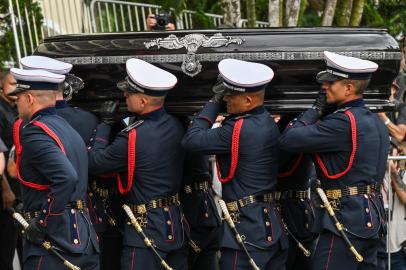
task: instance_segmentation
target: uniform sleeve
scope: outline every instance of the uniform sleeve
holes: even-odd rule
[[[396,120],[396,124],[401,124],[406,125],[406,106],[404,105],[400,111],[398,116]]]
[[[88,157],[89,159],[89,173],[93,175],[98,175],[106,173],[117,172],[123,172],[127,171],[127,165],[128,141],[128,137],[127,133],[121,132],[117,135],[114,141],[109,145],[109,136],[111,128],[105,124],[100,124],[97,129],[96,136],[93,147],[90,149]]]
[[[230,152],[233,127],[232,121],[225,121],[222,127],[211,129],[212,126],[220,110],[220,105],[216,103],[208,102],[199,114],[195,117],[190,126],[182,141],[182,145],[185,150],[189,152],[195,152],[203,154],[221,154]]]
[[[332,152],[341,151],[345,149],[352,147],[350,133],[350,125],[348,117],[342,113],[337,113],[331,114],[323,118],[322,120],[315,122],[317,118],[314,114],[315,110],[309,110],[291,124],[288,127],[279,139],[279,144],[281,149],[288,152],[298,152],[311,153]]]
[[[46,180],[50,183],[50,189],[47,202],[44,203],[41,214],[44,215],[44,220],[51,215],[57,215],[64,211],[76,186],[78,179],[78,174],[66,155],[62,151],[54,140],[37,127],[31,126],[24,134],[21,141],[24,152],[29,153],[29,159],[31,167],[35,170]]]

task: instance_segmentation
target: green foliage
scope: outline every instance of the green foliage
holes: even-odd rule
[[[181,11],[187,7],[187,0],[163,0],[165,1],[159,0],[141,0],[143,1],[137,0],[133,0],[129,2],[145,3],[159,5],[161,6],[163,11],[167,11],[167,12],[172,9],[173,9],[176,15],[178,15]]]
[[[401,36],[406,34],[406,1],[402,0],[380,0],[378,6],[374,6],[374,1],[371,0],[366,3],[363,18],[361,24],[362,26],[375,27],[383,27],[388,29],[389,33],[399,39]]]
[[[207,5],[207,1],[205,0],[188,0],[186,4],[186,8],[190,10],[196,11],[196,12],[193,17],[193,28],[195,29],[214,28],[214,24],[213,20],[205,15]]]
[[[32,21],[32,17],[35,17],[38,35],[41,37],[41,27],[43,18],[38,3],[31,0],[18,0],[20,8],[21,16],[21,21],[18,20],[17,13],[17,9],[16,2],[17,1],[13,0],[13,7],[18,31],[20,31],[20,23],[22,26],[25,38],[25,45],[27,49],[27,54],[29,55],[32,53],[29,39],[28,30],[28,23],[31,27],[31,32],[34,36],[34,25]],[[16,53],[14,38],[11,25],[11,16],[9,15],[1,18],[0,21],[0,71],[5,70],[5,61],[16,61],[17,58]],[[9,0],[0,0],[0,14],[7,15],[9,12]],[[23,54],[23,40],[20,34],[19,43]],[[29,21],[26,21],[24,10],[25,5],[27,8],[27,10]]]
[[[319,26],[321,25],[322,17],[322,13],[312,8],[309,1],[307,0],[302,0],[301,3],[300,11],[299,15],[298,26],[303,27],[310,27]]]

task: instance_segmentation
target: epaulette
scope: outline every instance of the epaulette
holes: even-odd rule
[[[41,117],[41,115],[39,115],[37,116],[24,125],[23,124],[23,128],[24,128],[31,124],[35,121],[39,120]]]
[[[143,124],[144,120],[139,120],[131,124],[122,130],[120,131],[123,132],[128,132],[133,129],[138,127]]]

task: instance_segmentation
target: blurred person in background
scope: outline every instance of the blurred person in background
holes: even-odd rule
[[[175,27],[174,21],[170,14],[166,13],[162,13],[158,14],[149,14],[146,20],[147,30],[151,31],[152,30],[176,30],[176,25]]]
[[[405,254],[406,241],[406,170],[398,165],[402,162],[391,160],[388,164],[388,170],[385,179],[384,186],[384,190],[388,199],[388,217],[389,227],[388,234],[389,232],[388,250],[390,254],[390,266],[392,270],[397,270],[406,269],[406,252]],[[392,156],[398,156],[399,154],[403,155],[402,151],[399,148],[399,144],[392,144],[393,146],[391,153]]]
[[[0,210],[0,226],[3,230],[0,230],[0,238],[4,244],[0,246],[0,269],[5,270],[13,270],[12,264],[16,247],[17,247],[18,231],[11,216],[3,208],[12,206],[15,200],[20,197],[20,190],[18,182],[8,174],[8,170],[3,168],[0,173],[4,176],[1,181],[1,191],[3,207]],[[0,139],[5,143],[6,150],[2,152],[1,164],[5,164],[9,157],[9,151],[6,149],[11,149],[13,144],[13,129],[12,127],[17,115],[15,103],[15,98],[7,95],[14,90],[16,86],[16,81],[11,74],[7,74],[1,81],[0,100]],[[20,240],[19,249],[21,252],[21,242]]]

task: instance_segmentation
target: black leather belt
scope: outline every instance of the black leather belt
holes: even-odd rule
[[[282,192],[282,199],[288,198],[291,199],[310,199],[310,192],[307,190],[287,190]]]
[[[362,195],[364,194],[368,195],[373,193],[374,192],[379,190],[379,185],[377,184],[372,184],[374,185],[354,186],[353,187],[347,186],[343,187],[339,189],[325,189],[325,193],[327,198],[329,199],[336,200],[346,196]]]
[[[205,191],[207,192],[210,188],[210,184],[208,181],[205,181],[201,182],[197,182],[190,184],[186,185],[183,187],[184,191],[186,194],[190,194],[195,191]]]
[[[76,200],[78,201],[70,202],[68,203],[66,207],[66,208],[79,210],[83,210],[87,211],[87,209],[86,202],[83,200]],[[28,212],[24,212],[23,217],[28,221],[30,221],[35,218],[39,217],[39,216],[41,213],[41,211],[32,211]]]
[[[250,195],[241,199],[234,201],[233,201],[226,203],[227,209],[232,212],[237,212],[239,209],[256,202],[263,202],[270,203],[278,201],[281,197],[281,193],[276,191],[272,192],[258,195]]]
[[[128,204],[134,214],[144,214],[148,211],[152,209],[167,207],[173,205],[180,205],[179,197],[178,193],[174,195],[169,197],[152,200],[147,203],[143,204],[133,205],[135,204]]]
[[[96,182],[97,181],[93,181],[91,185],[90,185],[92,192],[94,192],[99,197],[102,199],[107,199],[111,196],[117,195],[119,194],[117,188],[112,188],[114,187],[108,188],[103,188],[97,187]]]

